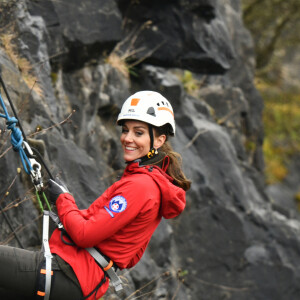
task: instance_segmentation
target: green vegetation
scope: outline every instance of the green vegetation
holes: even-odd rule
[[[206,76],[200,79],[195,78],[195,74],[188,70],[183,70],[185,71],[179,70],[181,71],[175,72],[178,78],[181,82],[186,93],[192,96],[197,97],[199,93],[199,89],[203,86],[205,79],[206,81]]]
[[[254,40],[256,55],[257,69],[261,70],[272,66],[272,60],[279,58],[288,47],[293,47],[300,44],[300,37],[298,33],[300,28],[300,0],[242,0],[243,14],[243,18],[246,26],[252,34]]]
[[[256,85],[264,100],[265,107],[263,116],[265,135],[264,143],[265,171],[266,183],[271,184],[280,181],[286,177],[288,171],[287,167],[290,160],[300,149],[300,89],[296,78],[286,73],[284,62],[289,59],[290,54],[296,52],[300,45],[300,37],[298,33],[300,29],[300,0],[294,0],[287,1],[283,0],[242,0],[243,17],[245,25],[250,31],[254,41],[256,56]]]
[[[265,133],[264,146],[263,146],[266,168],[266,183],[269,184],[282,180],[287,174],[287,166],[292,156],[300,152],[300,91],[278,91],[274,88],[268,87],[268,88],[258,85],[258,89],[260,90],[264,100],[265,107],[263,117]]]
[[[188,94],[193,95],[199,88],[199,84],[195,78],[193,76],[192,72],[185,70],[181,78],[182,83],[185,90]]]

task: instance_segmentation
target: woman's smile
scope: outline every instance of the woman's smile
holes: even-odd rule
[[[125,149],[129,151],[133,151],[137,149],[139,149],[134,147],[125,146]]]
[[[150,148],[150,138],[148,125],[144,122],[132,120],[127,120],[122,127],[122,133],[120,139],[122,146],[124,154],[124,161],[131,161],[135,160],[144,156],[149,152]]]

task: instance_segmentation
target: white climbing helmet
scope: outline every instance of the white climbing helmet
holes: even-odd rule
[[[120,113],[117,120],[117,124],[120,124],[120,121],[125,120],[136,120],[145,122],[154,126],[158,127],[162,126],[166,124],[170,124],[171,130],[170,134],[173,135],[175,134],[175,125],[174,114],[173,109],[169,101],[158,92],[150,91],[140,91],[130,96],[123,105]]]

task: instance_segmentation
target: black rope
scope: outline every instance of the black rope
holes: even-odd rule
[[[39,158],[38,159],[42,164],[46,170],[49,176],[52,180],[55,180],[49,169],[41,155],[38,150],[32,147],[31,148],[32,150],[37,157],[33,157],[35,158]],[[31,157],[31,155],[27,155],[30,157]]]
[[[18,125],[22,133],[23,137],[24,140],[27,141],[26,138],[26,136],[20,122],[19,121],[17,113],[12,102],[7,90],[4,82],[1,75],[0,76],[0,81],[4,91],[8,100],[15,117],[18,121]]]
[[[24,249],[24,247],[22,243],[14,229],[10,220],[6,214],[6,213],[2,208],[0,205],[0,209],[2,214],[10,229],[14,235],[17,241],[17,242],[22,249]],[[2,86],[8,100],[11,106],[12,110],[16,117],[17,119],[17,114],[14,107],[12,102],[10,98],[3,80],[0,74],[0,82]],[[18,122],[19,127],[20,129],[24,136],[24,132],[23,130],[20,123]]]
[[[24,142],[25,141],[28,142],[24,131],[20,122],[15,108],[7,90],[4,82],[1,75],[0,76],[0,81],[2,86],[10,105],[12,110],[15,117],[18,121],[18,125],[22,133]],[[49,176],[53,181],[54,179],[54,178],[46,164],[42,157],[38,151],[38,150],[31,147],[32,151],[37,155],[40,162],[42,163],[46,170]],[[27,156],[33,158],[33,156],[28,153],[27,149],[25,149]]]

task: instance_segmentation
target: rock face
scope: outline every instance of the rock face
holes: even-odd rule
[[[254,57],[251,37],[243,26],[239,1],[164,1],[93,0],[47,1],[22,0],[11,4],[1,4],[6,16],[0,21],[4,35],[13,29],[18,55],[30,62],[41,92],[34,90],[24,79],[3,40],[0,49],[1,75],[5,81],[11,97],[19,111],[19,116],[27,136],[39,128],[41,132],[32,136],[54,175],[59,174],[72,192],[80,208],[85,208],[121,175],[124,166],[118,141],[119,130],[114,124],[123,100],[133,92],[143,89],[160,91],[173,104],[177,126],[177,136],[172,142],[175,150],[182,154],[185,172],[194,184],[187,195],[187,206],[183,214],[174,220],[162,222],[155,233],[147,251],[138,265],[124,274],[128,281],[123,295],[117,296],[110,290],[105,299],[123,299],[138,289],[142,299],[185,299],[292,300],[300,298],[300,237],[300,222],[288,213],[275,207],[265,191],[262,172],[263,168],[262,144],[263,140],[262,115],[263,103],[253,84]],[[21,201],[18,205],[6,211],[25,248],[40,247],[40,213],[30,191],[32,185],[23,171],[19,176],[15,170],[21,165],[17,154],[10,150],[5,152],[9,145],[8,133],[4,131],[5,125],[1,120],[0,163],[0,202],[2,207]],[[1,242],[19,246],[2,216],[0,222]],[[189,89],[184,82],[186,71],[192,72],[191,85]],[[125,61],[132,75],[128,76]]]

